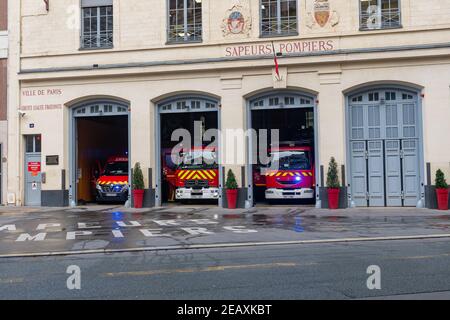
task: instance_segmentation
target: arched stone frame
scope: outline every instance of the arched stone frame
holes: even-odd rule
[[[128,122],[128,145],[129,173],[129,191],[128,200],[126,204],[127,207],[131,206],[131,161],[131,129],[130,102],[121,98],[109,96],[91,96],[74,99],[64,105],[69,109],[69,131],[67,144],[68,148],[69,164],[69,189],[68,202],[69,206],[73,207],[77,206],[77,189],[76,185],[77,177],[77,158],[76,129],[76,119],[86,117],[113,116],[122,115],[127,116]]]
[[[372,82],[364,83],[353,86],[343,91],[345,102],[345,123],[346,167],[346,181],[348,181],[347,189],[348,203],[348,207],[356,207],[353,197],[353,192],[351,183],[352,179],[352,160],[350,143],[351,139],[350,113],[349,111],[351,98],[362,94],[366,94],[372,91],[390,90],[408,93],[408,92],[416,96],[417,102],[417,111],[418,149],[418,164],[419,186],[420,190],[418,190],[419,198],[416,207],[421,208],[425,206],[425,173],[424,150],[423,121],[422,98],[422,92],[424,88],[422,86],[412,83],[400,81],[374,81]]]
[[[195,91],[181,91],[162,95],[152,100],[155,108],[154,126],[155,130],[155,139],[153,151],[155,156],[155,206],[162,206],[162,177],[161,173],[162,169],[161,156],[161,129],[160,125],[161,117],[161,109],[166,107],[167,105],[182,101],[194,100],[201,101],[202,109],[191,111],[189,112],[217,112],[217,121],[219,133],[221,130],[221,110],[220,97],[205,92]],[[218,206],[223,207],[223,168],[221,163],[219,162],[218,168],[219,176],[219,193]],[[222,159],[221,154],[222,150],[221,139],[218,140],[218,159]],[[174,110],[167,109],[162,112],[165,113],[181,113],[187,111],[172,109]],[[213,109],[207,110],[206,103],[211,103],[216,105],[216,111]]]
[[[252,129],[251,103],[259,99],[267,98],[273,96],[279,96],[292,95],[300,98],[311,99],[311,106],[314,112],[314,141],[315,177],[316,193],[315,197],[316,201],[316,208],[321,208],[320,189],[322,187],[320,176],[320,159],[319,144],[320,132],[319,123],[318,100],[317,102],[318,93],[312,90],[294,87],[290,87],[287,89],[277,89],[269,88],[257,90],[245,95],[244,96],[246,109],[245,116],[246,130]],[[252,145],[252,138],[249,134],[246,143],[246,157],[247,161],[246,172],[246,186],[248,190],[247,195],[247,199],[250,203],[254,203],[253,194],[253,182],[252,153],[250,149]],[[298,106],[288,106],[288,108],[298,108]]]

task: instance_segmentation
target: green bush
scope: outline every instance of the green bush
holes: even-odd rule
[[[442,170],[440,169],[439,168],[436,172],[435,184],[436,188],[441,189],[439,188],[448,189],[448,185],[446,181],[445,176]]]
[[[340,187],[340,183],[338,173],[338,166],[336,162],[334,157],[331,157],[329,164],[327,175],[327,179],[326,184],[328,188],[338,188]]]
[[[132,184],[133,190],[144,190],[145,188],[143,174],[140,165],[139,161],[138,163],[135,164],[133,171]]]
[[[238,189],[238,187],[235,176],[232,170],[230,169],[229,169],[227,174],[226,187],[227,189],[232,190]]]

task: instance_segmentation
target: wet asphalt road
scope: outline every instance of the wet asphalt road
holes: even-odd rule
[[[309,245],[190,250],[90,255],[36,258],[12,258],[0,260],[0,299],[197,299],[347,299],[376,297],[391,298],[435,298],[450,299],[450,241],[446,239],[434,240],[384,241],[360,243]],[[67,290],[66,285],[66,268],[72,264],[81,268],[81,290]],[[367,276],[366,271],[369,265],[378,265],[381,269],[381,290],[368,290],[366,284]]]
[[[223,210],[200,208],[164,208],[141,213],[124,212],[117,209],[99,210],[72,209],[28,214],[0,214],[0,256],[16,254],[96,250],[111,249],[150,248],[199,245],[274,242],[353,238],[450,234],[450,215],[430,211],[392,212],[388,210],[363,214],[352,214],[356,211],[330,212],[316,214],[313,209],[303,208],[281,209],[261,209],[256,212],[229,213]]]

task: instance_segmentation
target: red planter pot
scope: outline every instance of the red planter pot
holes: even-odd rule
[[[339,197],[340,189],[336,188],[329,188],[327,189],[328,193],[328,199],[329,209],[338,209],[339,207]]]
[[[237,205],[237,200],[238,190],[234,189],[227,189],[226,192],[228,204],[228,209],[236,209]]]
[[[440,188],[436,189],[438,208],[440,210],[448,210],[449,192],[449,190],[444,188]]]
[[[133,197],[134,208],[142,208],[143,206],[144,190],[134,190],[132,191]]]

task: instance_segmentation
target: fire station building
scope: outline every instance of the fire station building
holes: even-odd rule
[[[327,207],[326,176],[330,158],[334,157],[338,163],[341,188],[340,207],[436,207],[436,197],[433,185],[436,170],[441,169],[450,176],[450,1],[433,0],[64,0],[17,0],[9,2],[10,55],[9,64],[7,201],[10,206],[61,206],[78,205],[92,201],[93,167],[111,156],[128,155],[130,168],[138,161],[144,171],[146,207],[163,205],[169,198],[165,184],[167,150],[173,147],[172,135],[174,130],[181,127],[192,131],[196,122],[201,122],[202,130],[217,129],[223,131],[246,132],[250,129],[280,129],[280,138],[285,141],[310,140],[311,156],[310,169],[314,178],[314,202],[317,207]],[[235,173],[239,187],[238,203],[240,207],[258,204],[251,144],[247,136],[234,135],[234,149],[227,148],[227,143],[219,143],[219,205],[224,206],[224,181],[229,168]]]

